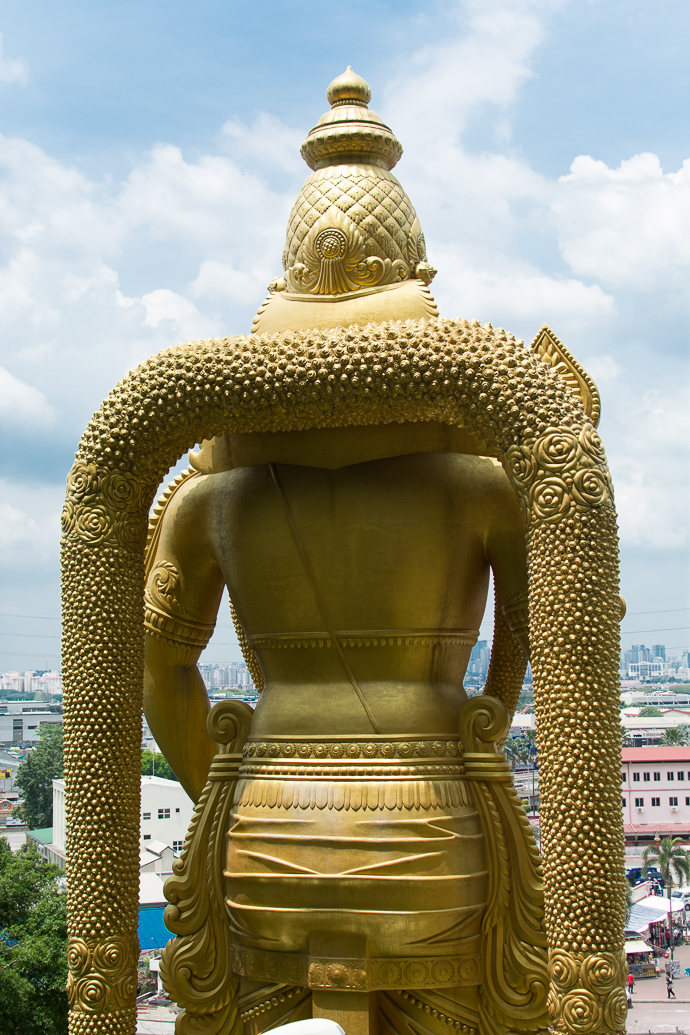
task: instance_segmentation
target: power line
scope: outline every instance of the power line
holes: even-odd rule
[[[26,638],[48,638],[61,640],[61,637],[48,634],[25,634],[9,632],[0,632],[0,636],[6,636],[4,637],[12,636]]]
[[[679,608],[670,609],[654,611],[636,612],[628,612],[628,615],[639,615],[656,614],[669,613],[690,610],[690,607],[683,607]]]
[[[62,656],[41,652],[39,651],[30,653],[16,652],[4,652],[0,651],[0,656],[17,656],[37,658],[45,658],[50,657],[55,658],[59,658]]]
[[[636,635],[644,633],[674,631],[678,631],[690,629],[690,625],[686,627],[671,627],[641,630],[621,630],[621,635]]]
[[[56,617],[50,616],[23,615],[11,613],[0,613],[0,617],[10,617],[19,618],[34,619],[45,620],[60,621],[61,619]]]

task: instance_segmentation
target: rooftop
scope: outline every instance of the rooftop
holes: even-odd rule
[[[622,748],[622,763],[648,762],[671,762],[675,761],[690,762],[690,746],[650,746],[644,747]]]

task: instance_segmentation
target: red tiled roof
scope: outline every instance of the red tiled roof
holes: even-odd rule
[[[633,748],[626,747],[622,748],[622,763],[639,762],[651,763],[655,761],[662,762],[681,761],[690,763],[690,746],[686,747],[680,746],[650,746]]]

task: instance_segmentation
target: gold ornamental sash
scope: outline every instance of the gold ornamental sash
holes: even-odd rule
[[[544,858],[546,925],[555,967],[551,1006],[561,1030],[587,1032],[594,1027],[567,1027],[584,1002],[595,1026],[603,1016],[612,1029],[621,1010],[597,984],[603,963],[621,954],[624,918],[622,821],[620,809],[618,675],[619,625],[617,539],[611,484],[601,440],[582,405],[560,374],[510,334],[476,322],[435,320],[191,342],[159,353],[121,380],[88,425],[69,476],[63,518],[63,669],[65,708],[71,1032],[133,1034],[135,1025],[140,769],[144,623],[144,549],[149,509],[165,473],[198,441],[227,433],[300,430],[432,419],[465,428],[477,435],[485,454],[499,457],[521,502],[529,539],[530,626],[541,774],[541,827]],[[110,969],[117,974],[117,990],[106,995]],[[560,977],[566,959],[572,961],[567,982]]]

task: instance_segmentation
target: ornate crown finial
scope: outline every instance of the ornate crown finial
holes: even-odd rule
[[[330,166],[356,162],[383,167],[389,171],[396,165],[403,153],[402,146],[391,130],[376,113],[367,108],[371,97],[371,90],[368,84],[348,66],[344,73],[332,81],[327,90],[327,96],[332,108],[323,115],[302,145],[301,154],[307,164],[314,170]]]
[[[367,82],[354,71],[351,66],[347,66],[346,71],[332,81],[327,90],[327,98],[332,107],[350,102],[356,103],[366,107],[371,98],[371,90]]]
[[[409,197],[391,171],[402,155],[402,147],[392,131],[368,105],[371,98],[370,85],[349,67],[328,86],[327,96],[331,106],[308,135],[301,148],[301,155],[313,171],[300,191],[290,215],[283,254],[284,273],[269,284],[269,295],[252,324],[255,333],[271,333],[276,329],[374,322],[389,318],[420,319],[439,315],[428,287],[436,271],[428,262],[423,232]],[[324,306],[310,303],[327,301],[340,304]]]

